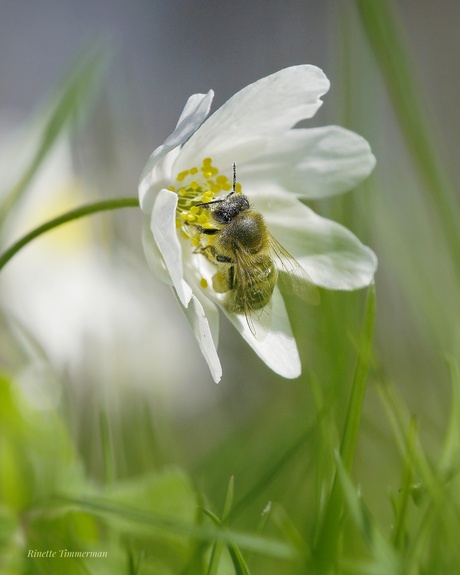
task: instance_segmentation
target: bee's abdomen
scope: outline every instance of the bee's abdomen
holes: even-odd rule
[[[267,255],[263,255],[252,259],[250,266],[245,272],[243,281],[236,279],[234,288],[229,296],[229,306],[234,313],[245,313],[249,311],[261,309],[267,305],[271,299],[276,282],[277,271],[271,258]]]

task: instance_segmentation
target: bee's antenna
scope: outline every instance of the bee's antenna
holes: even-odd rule
[[[194,206],[199,207],[211,205],[223,202],[231,195],[236,193],[237,176],[236,175],[236,162],[233,162],[232,166],[233,172],[233,176],[232,191],[224,198],[219,199],[208,202],[204,202],[196,204]]]

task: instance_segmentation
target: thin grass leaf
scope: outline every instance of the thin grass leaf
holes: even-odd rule
[[[297,556],[294,548],[286,543],[270,538],[252,535],[228,530],[224,530],[201,525],[187,523],[175,520],[151,513],[147,513],[137,509],[120,505],[97,498],[87,498],[83,499],[73,498],[61,498],[60,502],[103,518],[116,517],[140,526],[145,525],[147,532],[149,527],[157,528],[163,531],[191,537],[208,542],[221,541],[269,557],[291,560]],[[209,516],[209,512],[205,513]]]
[[[433,140],[433,131],[427,124],[427,106],[421,99],[421,90],[414,76],[414,66],[408,53],[399,19],[396,15],[396,6],[390,1],[355,0],[359,15],[370,45],[381,68],[400,125],[419,172],[426,184],[428,192],[433,200],[432,205],[434,210],[439,210],[445,224],[444,230],[454,252],[460,254],[460,229],[458,225],[460,218],[459,206],[451,184],[445,176],[446,172]]]
[[[235,504],[229,515],[232,519],[239,513],[258,496],[263,493],[281,472],[282,470],[305,445],[308,440],[309,435],[315,432],[314,426],[311,426],[307,431],[302,433],[291,445],[277,461],[270,467],[264,469],[260,478]]]
[[[395,548],[400,550],[404,549],[406,542],[405,540],[407,532],[407,518],[411,496],[414,478],[415,444],[417,436],[417,422],[413,417],[410,427],[407,440],[407,457],[405,458],[403,474],[399,491],[399,497],[395,503],[395,516],[392,540]]]
[[[270,515],[272,508],[272,503],[273,502],[269,501],[266,506],[263,510],[261,514],[261,518],[256,529],[256,533],[260,535],[263,531]]]
[[[309,552],[306,543],[284,508],[281,505],[277,504],[273,507],[272,516],[274,522],[284,535],[287,540],[291,542],[294,547],[296,547],[301,557],[308,557]]]
[[[351,470],[354,457],[366,387],[367,375],[372,353],[372,344],[375,314],[375,288],[372,284],[369,289],[364,314],[363,327],[357,361],[354,373],[351,392],[340,449],[341,460],[347,472]],[[325,507],[322,523],[314,550],[314,561],[318,563],[319,570],[327,570],[335,560],[339,536],[342,525],[343,497],[336,475],[334,479],[329,499]]]
[[[456,358],[448,355],[447,359],[450,370],[452,385],[452,390],[451,409],[448,426],[444,441],[443,449],[439,464],[439,468],[446,474],[447,478],[453,474],[458,473],[460,462],[460,367]]]
[[[115,472],[114,455],[113,442],[110,431],[109,419],[107,409],[101,408],[99,415],[100,433],[102,450],[103,452],[105,481],[108,485],[114,484],[115,478]]]
[[[351,393],[340,450],[342,460],[345,467],[348,472],[351,470],[354,458],[366,387],[367,375],[371,359],[375,316],[375,287],[373,283],[369,288],[364,317],[364,321],[358,357],[353,379]]]
[[[232,544],[228,544],[228,550],[232,560],[236,575],[250,575],[249,569],[241,553],[236,545]],[[221,529],[225,529],[224,525],[217,516],[210,511],[205,509],[204,511],[207,516]]]
[[[392,386],[388,384],[378,385],[379,396],[382,402],[391,426],[396,442],[397,447],[403,462],[409,454],[414,458],[413,462],[414,468],[422,480],[424,491],[425,489],[432,499],[439,499],[442,495],[443,487],[436,476],[419,442],[417,442],[414,450],[408,454],[407,449],[406,430],[410,425],[411,418],[406,408],[395,392]]]
[[[92,50],[84,54],[70,71],[69,75],[50,98],[49,111],[40,113],[48,116],[41,128],[36,147],[32,155],[30,162],[13,187],[6,195],[0,207],[0,230],[3,229],[6,219],[15,206],[24,195],[44,161],[63,132],[74,124],[88,104],[97,84],[101,80],[102,58],[100,52]]]
[[[208,568],[207,575],[217,575],[220,559],[223,549],[223,543],[214,543]],[[222,515],[223,519],[222,523],[224,523],[226,518],[229,514],[233,503],[234,491],[234,477],[232,476],[229,481],[229,484],[227,490],[226,498]]]
[[[374,561],[372,572],[376,574],[387,575],[402,575],[403,572],[401,566],[400,561],[387,539],[382,533],[378,525],[368,510],[359,494],[359,490],[354,486],[338,453],[336,454],[337,468],[337,476],[347,505],[355,524],[359,529],[363,538],[373,555]]]

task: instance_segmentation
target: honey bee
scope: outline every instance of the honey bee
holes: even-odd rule
[[[276,284],[279,283],[281,290],[298,296],[312,304],[319,303],[319,292],[300,265],[277,241],[268,230],[262,214],[252,208],[248,198],[243,194],[236,191],[236,167],[233,163],[233,190],[223,198],[196,205],[210,212],[213,227],[205,228],[199,227],[199,232],[209,237],[210,242],[196,250],[205,255],[218,266],[218,271],[213,275],[212,282],[214,291],[225,296],[223,303],[226,310],[232,313],[244,314],[251,333],[258,339],[263,339],[267,333],[271,316],[271,300]]]

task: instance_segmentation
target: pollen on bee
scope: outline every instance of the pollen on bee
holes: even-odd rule
[[[200,280],[200,286],[204,289],[208,287],[208,283],[206,279],[202,277]]]

